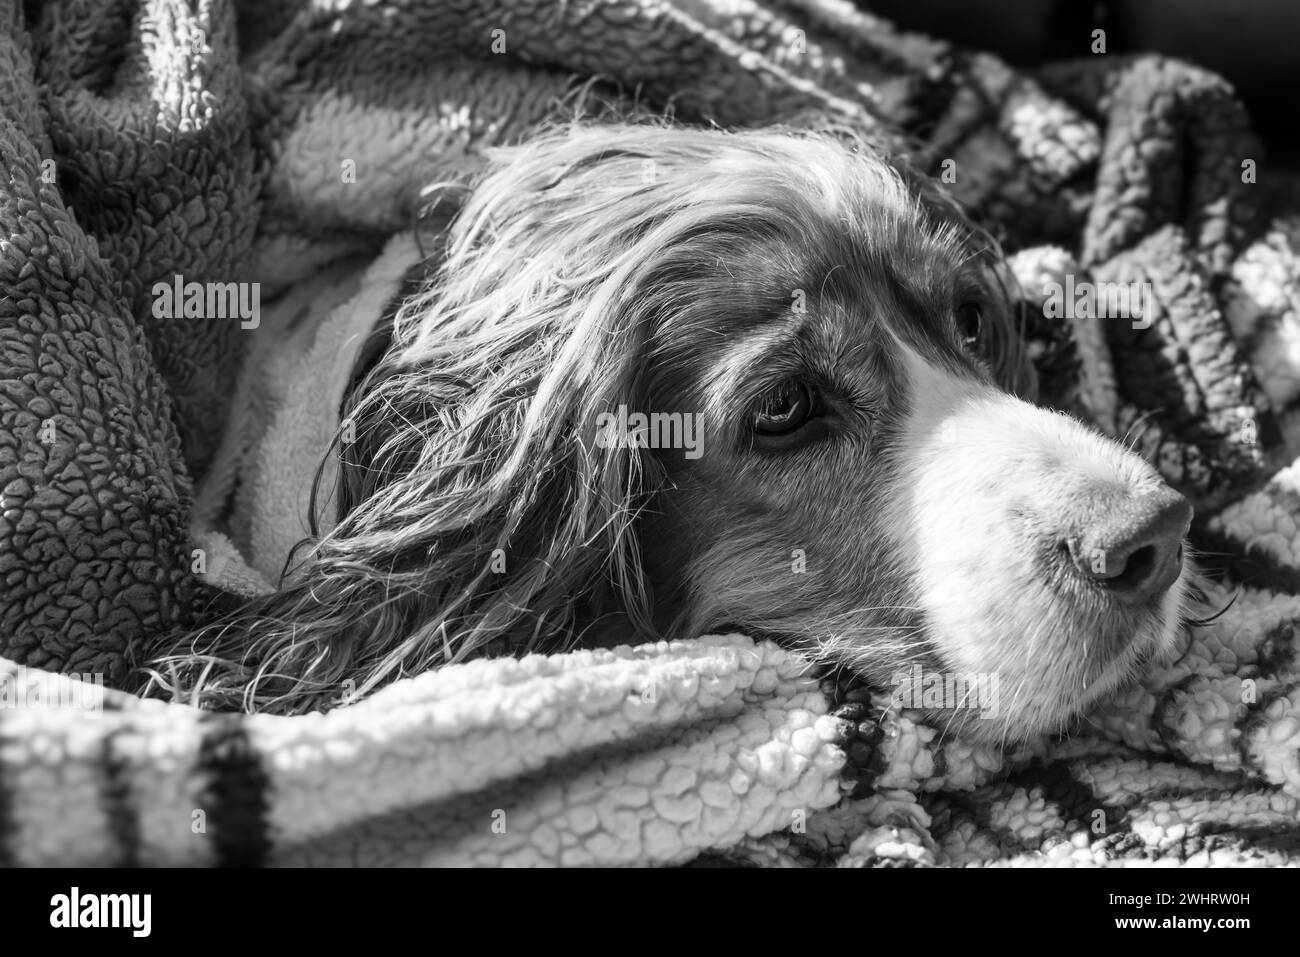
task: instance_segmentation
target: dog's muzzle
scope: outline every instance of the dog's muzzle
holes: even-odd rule
[[[899,493],[903,521],[893,529],[900,549],[910,554],[914,592],[927,643],[949,674],[995,678],[1002,698],[996,719],[968,721],[971,733],[1003,740],[1060,729],[1106,694],[1139,675],[1149,661],[1172,648],[1188,590],[1184,542],[1192,517],[1191,505],[1143,459],[1074,418],[1030,405],[977,380],[956,376],[912,357],[912,407],[900,453]]]

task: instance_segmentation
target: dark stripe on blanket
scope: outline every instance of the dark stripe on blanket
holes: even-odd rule
[[[918,800],[933,818],[931,833],[950,833],[966,821],[994,841],[1000,858],[1022,852],[1036,855],[1068,839],[1074,830],[1082,830],[1089,834],[1091,847],[1103,849],[1108,857],[1145,856],[1143,841],[1133,833],[1126,808],[1103,802],[1088,784],[1075,776],[1071,761],[1045,762],[1037,759],[1001,780],[970,792],[939,792],[933,795],[918,795]],[[1030,800],[1037,793],[1063,822],[1059,829],[1048,829],[1036,839],[1029,840],[1005,824],[996,823],[1012,802]],[[1093,831],[1096,811],[1102,811],[1104,832],[1100,835]]]
[[[1207,572],[1218,572],[1240,585],[1300,596],[1300,569],[1283,564],[1254,547],[1246,547],[1225,535],[1201,528],[1194,531],[1192,539],[1197,550],[1196,563]]]
[[[1089,785],[1073,774],[1073,762],[1066,761],[1045,763],[1036,758],[1031,764],[1009,776],[1008,783],[1029,790],[1039,788],[1046,799],[1054,804],[1063,819],[1091,832],[1098,810],[1103,815],[1102,820],[1107,836],[1126,832],[1130,826],[1127,813],[1123,808],[1108,804],[1099,798]]]
[[[271,847],[266,818],[269,801],[269,779],[243,725],[242,715],[209,713],[202,719],[203,734],[196,767],[207,783],[201,794],[207,825],[215,843],[214,864],[223,867],[253,867],[266,865]]]
[[[1189,767],[1202,772],[1211,777],[1222,776],[1226,783],[1218,787],[1213,786],[1187,787],[1176,785],[1154,788],[1143,791],[1140,800],[1146,807],[1158,801],[1189,803],[1194,802],[1213,802],[1226,804],[1244,797],[1262,794],[1277,794],[1277,788],[1259,780],[1246,777],[1245,771],[1215,771],[1206,767],[1175,760],[1167,763],[1178,766]]]
[[[99,757],[100,781],[100,799],[110,836],[115,847],[114,867],[139,867],[140,829],[137,807],[131,796],[129,766],[115,748],[115,739],[122,729],[114,729],[105,736]],[[105,694],[103,704],[104,715],[121,712],[121,703],[112,696]]]
[[[1022,852],[1037,853],[1041,848],[1039,843],[1029,842],[1009,827],[993,823],[995,813],[1005,808],[1007,802],[1017,794],[1024,793],[1022,789],[999,783],[970,792],[953,791],[917,794],[918,802],[931,818],[930,834],[954,834],[962,824],[968,824],[991,839],[998,849],[998,857]],[[941,865],[945,863],[942,856],[939,861]],[[1042,839],[1046,840],[1050,837],[1045,834]]]
[[[1270,850],[1292,859],[1300,855],[1300,827],[1292,825],[1256,826],[1225,822],[1208,822],[1199,827],[1200,834],[1207,839],[1211,850],[1221,846],[1226,846],[1244,853],[1261,849]],[[1214,837],[1219,837],[1222,843],[1210,841]]]
[[[888,768],[888,760],[882,745],[886,740],[886,718],[882,711],[871,704],[871,690],[861,678],[851,673],[837,671],[821,677],[820,687],[829,702],[831,716],[840,720],[838,745],[846,752],[846,762],[841,775],[851,799],[867,798],[875,792],[874,783]]]
[[[729,855],[723,852],[705,852],[680,867],[685,868],[759,868],[761,865],[755,861],[738,854]]]
[[[1127,808],[1123,805],[1107,803],[1098,796],[1088,783],[1074,774],[1076,768],[1087,774],[1087,764],[1073,760],[1043,763],[1037,759],[1023,770],[1012,775],[1010,780],[1031,792],[1036,786],[1047,801],[1051,802],[1064,820],[1094,836],[1092,846],[1094,850],[1101,850],[1109,860],[1128,858],[1153,858],[1156,854],[1133,829]],[[1097,837],[1093,827],[1099,821],[1104,831]]]

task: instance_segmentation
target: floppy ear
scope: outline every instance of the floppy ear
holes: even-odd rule
[[[509,164],[480,184],[446,233],[443,262],[372,340],[344,413],[351,439],[337,438],[339,521],[314,541],[303,542],[281,589],[193,636],[192,650],[159,663],[175,670],[168,684],[205,703],[279,712],[329,707],[396,678],[473,656],[558,648],[580,640],[572,626],[617,613],[630,635],[653,628],[634,521],[659,473],[657,462],[634,447],[595,441],[600,412],[640,404],[647,324],[633,312],[644,305],[635,288],[653,268],[652,242],[638,245],[659,204],[652,188],[612,198],[607,165],[621,162],[616,178],[623,184],[641,160],[610,154],[595,135],[582,141],[533,142],[524,161]],[[558,202],[569,217],[561,222],[552,212]]]
[[[982,263],[992,311],[980,347],[981,354],[988,364],[998,385],[1008,392],[1032,403],[1039,401],[1039,379],[1029,347],[1025,297],[1016,278],[999,251]]]
[[[997,240],[985,229],[973,221],[959,203],[934,179],[916,171],[906,161],[894,162],[895,167],[922,204],[933,222],[948,224],[954,228],[979,267],[990,307],[980,345],[980,351],[1000,388],[1031,402],[1038,400],[1038,377],[1030,356],[1026,337],[1025,298]]]
[[[426,188],[421,195],[426,199],[413,226],[413,233],[422,259],[408,270],[394,298],[390,301],[359,351],[350,374],[339,413],[340,422],[348,424],[347,434],[355,437],[355,441],[342,442],[345,429],[341,428],[329,453],[338,457],[340,467],[334,513],[328,517],[331,526],[358,504],[366,495],[362,474],[362,464],[371,461],[377,449],[376,442],[382,436],[378,425],[357,435],[353,418],[359,399],[376,386],[372,376],[394,344],[394,323],[403,304],[425,291],[444,265],[451,228],[468,197],[469,188],[461,184],[441,183]],[[321,515],[318,505],[324,468],[318,470],[314,486],[311,513],[313,534],[319,534],[317,520]]]

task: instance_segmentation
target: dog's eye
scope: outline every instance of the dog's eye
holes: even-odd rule
[[[807,384],[799,382],[788,382],[769,392],[760,402],[754,416],[754,431],[760,435],[779,436],[790,434],[805,424],[812,416],[815,410],[815,395]]]
[[[978,302],[968,301],[959,306],[956,313],[956,325],[963,344],[968,348],[973,348],[977,345],[982,329],[982,307]]]

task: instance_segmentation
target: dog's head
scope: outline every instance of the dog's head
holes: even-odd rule
[[[824,135],[604,126],[552,133],[506,153],[470,194],[452,229],[437,280],[397,314],[392,349],[360,387],[347,417],[357,439],[342,450],[342,516],[300,569],[293,617],[316,622],[293,650],[264,655],[272,672],[327,661],[312,677],[367,683],[481,652],[493,643],[686,637],[730,627],[804,647],[890,688],[915,666],[942,679],[946,693],[985,680],[978,700],[915,698],[989,740],[1055,729],[1166,646],[1179,623],[1189,508],[1144,461],[1075,420],[1014,397],[1032,391],[997,250],[943,198],[873,152]]]

